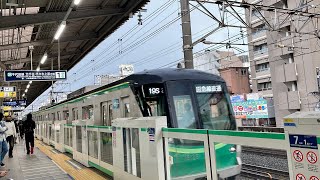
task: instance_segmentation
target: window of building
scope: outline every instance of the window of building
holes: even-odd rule
[[[260,8],[256,8],[258,9],[253,9],[252,12],[252,17],[254,18],[257,17],[255,18],[261,17],[261,13],[262,15],[263,13]]]
[[[286,84],[288,88],[289,93],[291,91],[297,91],[298,89],[297,85],[297,81],[294,81],[286,83]]]
[[[93,105],[89,105],[89,106],[82,107],[82,118],[83,120],[88,119],[93,119]]]
[[[271,82],[266,82],[264,83],[258,83],[257,87],[258,89],[258,91],[271,90],[272,89],[272,85]]]
[[[57,112],[57,120],[61,120],[61,113],[60,112],[61,111]]]
[[[254,29],[252,31],[252,36],[256,36],[262,34],[260,33],[264,33],[268,30],[266,30],[267,28],[265,24],[261,24],[263,25],[258,26]]]
[[[257,53],[262,54],[267,52],[268,51],[268,47],[267,43],[265,43],[260,45],[254,46],[254,53],[257,54]]]
[[[267,63],[264,63],[256,65],[256,72],[260,72],[270,70],[270,66],[268,61]]]
[[[247,69],[243,68],[241,70],[241,75],[245,76],[246,74],[247,76]]]

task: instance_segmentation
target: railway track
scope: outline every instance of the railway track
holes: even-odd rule
[[[241,177],[251,178],[257,180],[285,180],[289,179],[289,172],[287,171],[283,171],[276,169],[269,168],[265,167],[248,164],[242,164],[241,174]]]
[[[242,146],[242,152],[252,153],[256,153],[262,155],[260,154],[266,155],[270,155],[283,158],[287,158],[287,154],[286,151],[271,149],[260,148],[254,147]]]

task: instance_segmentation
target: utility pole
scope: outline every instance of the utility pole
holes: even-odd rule
[[[182,29],[183,39],[183,48],[184,56],[185,68],[188,69],[193,69],[193,52],[192,41],[191,30],[190,17],[190,13],[189,0],[180,0],[181,10]]]

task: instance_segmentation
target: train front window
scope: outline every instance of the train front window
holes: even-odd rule
[[[230,119],[230,112],[226,95],[223,90],[221,86],[222,85],[196,85],[196,94],[198,102],[199,114],[201,120],[203,124],[203,128],[206,129],[211,129],[224,130],[229,129],[231,128]]]
[[[183,95],[179,96],[173,96],[174,105],[177,118],[177,123],[179,128],[187,128],[196,129],[197,126],[194,113],[191,99],[190,95]]]
[[[144,100],[143,105],[144,113],[142,114],[149,116],[166,116],[166,108],[164,88],[162,84],[147,84],[142,87]]]

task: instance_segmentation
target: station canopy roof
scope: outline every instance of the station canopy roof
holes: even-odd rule
[[[60,38],[60,70],[69,70],[95,47],[112,33],[120,26],[127,21],[131,14],[136,12],[146,4],[148,0],[81,0],[78,6],[73,6],[73,0],[9,0],[7,1],[2,1],[0,19],[0,66],[1,70],[0,74],[1,78],[0,83],[1,86],[8,86],[9,84],[3,81],[3,70],[31,70],[31,59],[30,46],[34,47],[32,55],[34,71],[38,67],[40,60],[46,51],[48,55],[48,59],[46,63],[41,66],[41,70],[51,70],[51,58],[53,58],[53,69],[58,70],[58,41],[54,40],[54,36],[60,24],[71,7],[72,9],[66,20],[66,27]],[[48,88],[49,88],[52,82],[33,82],[26,95],[29,104],[32,102]],[[16,86],[18,97],[23,94],[28,82],[11,82],[10,86]]]

